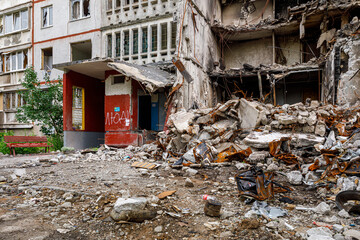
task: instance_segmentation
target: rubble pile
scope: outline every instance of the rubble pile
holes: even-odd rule
[[[238,150],[246,148],[246,145],[256,148],[267,148],[270,141],[291,135],[299,140],[297,142],[302,147],[308,146],[312,144],[322,143],[325,139],[323,137],[332,129],[336,130],[340,136],[346,136],[358,126],[359,114],[357,108],[348,109],[343,107],[331,105],[323,105],[316,101],[311,101],[306,104],[300,103],[275,107],[270,104],[265,104],[244,99],[238,100],[231,100],[212,109],[201,109],[191,110],[188,112],[180,111],[170,116],[168,121],[169,129],[165,132],[159,134],[160,140],[160,144],[164,150],[175,156],[180,155],[195,147],[201,142],[205,141],[211,148],[214,154],[217,154],[231,145]],[[265,142],[253,140],[260,136],[264,136]]]

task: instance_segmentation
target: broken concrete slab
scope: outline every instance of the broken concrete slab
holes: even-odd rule
[[[185,133],[190,131],[189,126],[190,128],[190,124],[193,120],[195,116],[196,115],[192,112],[191,112],[180,111],[176,113],[172,115],[171,115],[169,120],[173,123],[176,129],[179,133]]]
[[[261,121],[261,120],[265,114],[265,113],[259,103],[255,102],[246,101],[243,97],[240,101],[240,106],[238,110],[238,115],[241,123],[240,124],[240,128],[244,129],[251,130],[259,126]]]

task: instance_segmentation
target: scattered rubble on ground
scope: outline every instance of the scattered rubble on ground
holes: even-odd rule
[[[344,108],[311,101],[307,106],[301,103],[276,107],[244,99],[229,101],[212,109],[199,109],[178,113],[170,117],[167,130],[158,134],[158,141],[140,147],[114,148],[105,145],[96,150],[87,150],[34,157],[21,156],[17,157],[3,156],[0,162],[0,190],[2,197],[0,201],[0,234],[8,237],[27,230],[38,239],[76,238],[81,239],[162,239],[230,239],[239,238],[256,239],[358,239],[360,220],[357,202],[359,198],[360,182],[357,176],[360,172],[360,133],[359,129],[360,115],[359,108]],[[35,226],[21,227],[22,216],[31,218]],[[243,121],[242,112],[247,112],[252,121]],[[202,194],[208,194],[207,200],[201,200]]]

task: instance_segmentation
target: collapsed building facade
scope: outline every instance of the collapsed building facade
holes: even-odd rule
[[[178,12],[182,33],[180,37],[178,57],[182,62],[194,81],[190,83],[184,81],[184,86],[180,91],[179,106],[188,109],[195,106],[202,107],[210,107],[235,97],[250,97],[254,99],[279,105],[303,102],[308,98],[334,104],[354,104],[357,99],[357,85],[359,64],[357,60],[358,49],[358,19],[359,1],[243,1],[183,1],[182,8]],[[182,83],[182,76],[178,73],[178,84]]]

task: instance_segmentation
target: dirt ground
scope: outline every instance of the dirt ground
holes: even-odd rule
[[[244,216],[251,208],[252,204],[246,204],[240,196],[233,178],[238,171],[235,165],[197,169],[198,173],[190,173],[184,169],[171,169],[167,163],[161,162],[159,168],[152,170],[137,169],[131,167],[132,160],[126,161],[113,159],[93,161],[73,160],[56,162],[51,155],[4,157],[0,161],[0,216],[0,239],[120,239],[300,239],[300,234],[304,229],[313,227],[312,221],[324,220],[324,216],[317,216],[312,212],[293,210],[294,206],[277,200],[282,196],[289,196],[295,200],[294,205],[298,205],[313,207],[327,199],[318,197],[316,190],[310,191],[304,186],[297,186],[295,191],[285,194],[277,194],[273,200],[267,201],[270,205],[288,209],[288,215],[276,222],[274,227],[269,227],[268,221],[262,217],[254,217],[254,223],[243,222]],[[115,222],[108,216],[117,197],[145,197],[155,199],[149,207],[157,210],[157,216],[151,220],[147,220],[142,223]],[[220,217],[209,217],[204,214],[205,201],[201,199],[203,193],[215,196],[222,204],[222,212]],[[155,196],[167,190],[176,190],[176,194],[159,201]],[[190,178],[195,187],[185,187],[185,178]],[[280,174],[275,179],[281,183],[286,183],[285,177]],[[294,229],[283,227],[284,221],[291,225]],[[66,194],[70,193],[72,197],[66,200]]]

